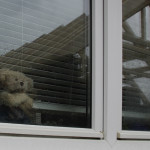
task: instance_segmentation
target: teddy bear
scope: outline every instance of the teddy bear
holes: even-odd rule
[[[31,112],[33,104],[33,99],[26,93],[29,91],[33,88],[33,80],[22,73],[17,71],[15,71],[8,69],[0,69],[0,85],[2,89],[2,90],[0,93],[0,100],[1,112],[6,113],[7,113],[7,118],[9,118],[9,120],[17,119],[19,121],[20,119],[24,120],[25,116],[26,118],[31,117]],[[4,112],[5,111],[7,112]]]

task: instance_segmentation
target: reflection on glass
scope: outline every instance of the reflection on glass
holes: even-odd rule
[[[82,127],[87,128],[91,127],[91,66],[90,21],[90,0],[12,0],[1,0],[0,3],[0,68],[7,68],[11,70],[21,72],[33,80],[34,88],[30,91],[27,90],[27,94],[34,99],[32,110],[30,116],[30,121],[25,119],[26,115],[20,105],[13,106],[5,105],[2,101],[1,95],[4,91],[11,92],[1,84],[0,102],[1,112],[0,122],[35,124],[53,126]],[[10,93],[15,94],[21,90],[17,90]],[[5,113],[8,108],[9,113],[5,114]],[[18,82],[17,78],[14,82]],[[19,121],[21,117],[22,121]]]
[[[123,87],[123,119],[122,126],[123,130],[129,130],[150,131],[150,6],[149,8],[150,1],[144,2],[146,1],[139,1],[130,0],[126,1],[123,1]]]

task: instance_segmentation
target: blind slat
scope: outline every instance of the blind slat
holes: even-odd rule
[[[52,66],[51,64],[51,66],[39,63],[37,63],[30,61],[24,61],[21,56],[20,59],[9,58],[9,59],[8,61],[7,57],[3,56],[5,57],[0,57],[1,61],[1,62],[9,64],[21,66],[20,65],[23,67],[34,68],[38,70],[36,71],[40,70],[44,70],[43,71],[44,74],[44,71],[53,72],[59,73],[62,74],[67,74],[69,77],[69,75],[79,77],[81,76],[81,71],[74,70],[74,68],[69,69],[61,68],[63,67]]]
[[[77,88],[79,91],[81,89],[86,90],[86,84],[75,82],[74,81],[72,85],[71,86],[70,82],[63,80],[50,78],[35,76],[37,75],[31,75],[27,74],[28,76],[32,78],[35,82],[40,83],[42,83],[54,85],[58,85],[68,87],[72,86],[72,88]]]
[[[43,89],[55,91],[61,92],[65,92],[66,94],[66,92],[80,95],[81,94],[82,95],[86,95],[86,90],[84,90],[81,88],[80,87],[78,88],[73,87],[72,84],[75,84],[73,83],[69,86],[64,86],[66,85],[63,86],[55,84],[57,85],[46,84],[48,83],[42,83],[34,82],[34,87],[38,88],[40,90],[41,89],[42,90]]]

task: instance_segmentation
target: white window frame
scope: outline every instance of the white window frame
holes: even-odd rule
[[[10,135],[6,136],[0,135],[0,141],[1,149],[6,150],[14,149],[17,150],[48,150],[50,149],[55,150],[84,150],[82,149],[91,150],[149,150],[150,145],[150,141],[134,140],[118,140],[117,134],[124,133],[128,133],[125,131],[121,131],[122,113],[122,108],[121,110],[122,102],[122,24],[122,0],[104,0],[104,86],[104,114],[103,112],[104,120],[104,125],[100,124],[103,122],[93,124],[93,128],[96,130],[103,128],[104,135],[103,140],[97,139],[80,139],[62,138],[56,137],[58,138],[50,138],[38,137],[40,138],[25,136],[27,137],[23,137],[11,136]],[[101,20],[99,15],[102,11],[100,6],[102,1],[100,0],[92,0],[94,5],[92,6],[95,10],[95,16],[93,21],[98,22]],[[95,122],[99,122],[102,116],[98,114],[99,111],[95,113]],[[95,38],[96,42],[101,41],[98,35]],[[97,48],[101,50],[101,45],[97,42]],[[95,24],[95,33],[98,25]],[[95,95],[100,96],[97,91]],[[95,87],[98,84],[96,79],[95,82],[96,82]],[[129,132],[129,133],[133,135],[133,132]],[[98,67],[96,65],[95,69]]]
[[[95,0],[93,1],[92,2],[92,31],[92,125],[91,129],[82,128],[78,128],[58,127],[43,126],[33,125],[11,124],[12,123],[0,123],[0,134],[10,134],[39,136],[49,136],[72,137],[93,138],[103,138],[103,86],[103,36],[103,25],[103,1],[101,0]]]
[[[150,140],[150,132],[138,131],[126,131],[122,130],[122,0],[104,0],[104,140],[106,140],[112,148],[110,149],[123,149],[121,150],[130,149],[134,149],[138,150],[143,149],[147,149],[150,145],[150,141],[142,141],[145,140]]]

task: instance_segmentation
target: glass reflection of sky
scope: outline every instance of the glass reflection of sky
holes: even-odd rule
[[[135,35],[135,36],[140,37],[141,37],[141,13],[139,12],[137,13],[128,19],[127,18],[127,22],[132,29],[132,30]],[[149,6],[145,8],[146,10],[146,32],[147,32],[146,36],[146,40],[150,41],[150,11]]]
[[[41,35],[49,33],[58,27],[62,25],[66,25],[67,24],[82,14],[83,14],[84,10],[83,3],[84,0],[30,0],[0,0],[0,55],[3,55],[13,49],[16,49],[21,46],[25,43],[30,43]]]

